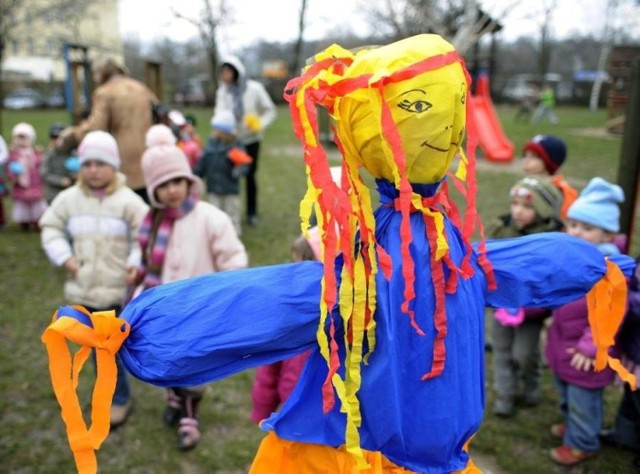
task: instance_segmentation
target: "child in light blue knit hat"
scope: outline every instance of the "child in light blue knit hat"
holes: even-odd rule
[[[620,213],[619,204],[624,201],[624,192],[620,186],[608,182],[602,178],[596,176],[587,185],[580,194],[578,199],[572,204],[567,213],[567,232],[594,244],[606,255],[617,254],[621,251],[613,242],[615,235],[620,231]]]
[[[577,464],[594,455],[600,448],[599,433],[602,427],[604,408],[603,391],[614,379],[614,372],[608,368],[595,372],[595,359],[597,351],[590,325],[586,297],[556,308],[552,314],[552,323],[548,329],[545,353],[549,368],[554,377],[559,394],[563,422],[551,426],[551,434],[562,441],[561,445],[549,451],[551,459],[560,465],[571,466]],[[592,243],[605,255],[622,253],[613,241],[620,228],[619,224],[620,214],[619,203],[624,202],[624,194],[621,187],[596,176],[590,181],[573,204],[568,209],[566,227],[569,234]]]

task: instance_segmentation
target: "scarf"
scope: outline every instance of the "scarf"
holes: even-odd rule
[[[232,110],[237,123],[238,124],[243,123],[244,113],[244,105],[243,100],[244,94],[246,90],[246,80],[243,78],[239,78],[236,84],[229,86],[232,98]]]
[[[30,180],[31,170],[35,164],[35,155],[33,149],[29,148],[17,148],[18,156],[18,161],[22,166],[23,171],[17,175],[17,181],[18,185],[24,188],[28,188],[31,184]]]
[[[155,208],[150,211],[144,218],[139,231],[139,242],[141,246],[142,254],[142,264],[140,271],[143,286],[145,290],[161,284],[161,277],[163,265],[166,254],[167,247],[175,221],[183,217],[191,211],[195,207],[197,200],[194,196],[190,196],[177,208],[165,208],[161,209]]]

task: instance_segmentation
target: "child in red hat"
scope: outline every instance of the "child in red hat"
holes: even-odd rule
[[[567,154],[567,149],[564,141],[557,137],[549,135],[537,135],[524,145],[524,154],[522,167],[525,175],[540,175],[549,177],[552,183],[559,189],[563,196],[563,201],[560,214],[561,219],[566,219],[569,206],[575,201],[578,196],[577,190],[570,185],[558,171],[565,161]]]

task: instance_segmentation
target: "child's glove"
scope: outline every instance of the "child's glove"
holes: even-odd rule
[[[260,117],[255,114],[249,114],[244,117],[244,124],[254,133],[258,133],[261,129]]]
[[[70,156],[69,158],[65,160],[65,169],[71,173],[78,173],[78,172],[80,168],[79,158],[76,156]]]
[[[516,327],[520,325],[524,320],[524,310],[521,308],[497,308],[494,313],[494,318],[501,324],[505,326]]]
[[[13,161],[9,163],[8,167],[10,172],[17,175],[22,174],[25,170],[24,166],[19,162]]]
[[[240,148],[234,147],[229,150],[227,155],[230,160],[234,165],[239,166],[253,163],[253,158]]]

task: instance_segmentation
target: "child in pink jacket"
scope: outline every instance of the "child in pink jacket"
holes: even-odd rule
[[[214,206],[199,199],[202,188],[200,179],[193,174],[184,152],[174,145],[161,144],[150,146],[143,155],[141,161],[148,197],[152,208],[144,219],[139,232],[139,238],[142,250],[142,266],[139,273],[140,286],[143,290],[159,285],[209,273],[244,268],[248,263],[248,257],[243,244],[239,239],[229,216]],[[204,393],[205,385],[194,387],[173,387],[168,390],[167,406],[163,418],[167,425],[178,425],[178,447],[183,450],[194,448],[201,437],[197,415],[197,407]],[[165,143],[161,139],[156,143]]]
[[[7,164],[7,174],[12,187],[11,196],[13,201],[12,212],[12,220],[20,225],[25,232],[32,228],[38,231],[38,221],[48,207],[44,195],[44,188],[41,178],[40,170],[43,160],[42,150],[35,146],[36,134],[35,129],[30,124],[22,122],[16,125],[12,131],[12,143]]]
[[[269,417],[290,395],[297,383],[309,355],[309,350],[294,357],[257,368],[251,395],[252,403],[252,408],[250,416],[251,421],[258,424],[264,419]],[[320,260],[320,244],[319,231],[317,227],[313,227],[308,230],[309,238],[302,235],[295,239],[291,247],[292,255],[292,261],[297,262],[308,260]]]

